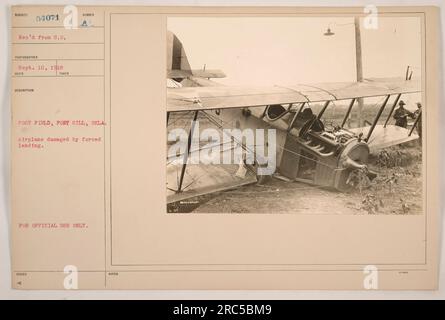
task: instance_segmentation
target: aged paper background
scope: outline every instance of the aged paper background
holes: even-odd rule
[[[165,131],[165,40],[166,13],[183,15],[208,14],[222,14],[216,9],[195,8],[171,9],[129,8],[98,8],[96,12],[103,14],[104,34],[103,53],[104,64],[102,81],[69,79],[73,105],[66,104],[66,93],[37,96],[46,109],[24,108],[14,109],[14,117],[21,117],[20,112],[35,118],[61,111],[65,117],[104,118],[108,124],[104,129],[88,128],[82,134],[103,134],[103,149],[89,144],[74,147],[64,147],[22,156],[13,148],[13,271],[13,286],[21,280],[23,288],[63,288],[63,267],[68,264],[76,265],[81,272],[79,288],[254,289],[361,289],[363,284],[363,266],[369,264],[379,265],[381,289],[433,289],[436,283],[438,211],[434,180],[428,180],[427,214],[420,216],[398,217],[363,216],[357,217],[320,216],[218,215],[165,215],[164,188],[164,140],[159,138]],[[437,54],[437,32],[432,9],[422,8],[431,24],[426,24],[426,69],[428,80],[426,90],[429,109],[427,113],[426,176],[433,178],[438,159],[434,155],[437,141],[437,86],[435,82]],[[38,219],[50,221],[64,219],[88,224],[88,230],[21,232],[14,226],[38,213]],[[297,14],[304,9],[227,9],[224,14]],[[418,15],[424,20],[425,16],[412,8],[387,8],[386,13]],[[12,105],[33,106],[32,102],[23,97],[15,97]],[[43,90],[51,86],[52,78],[41,82]],[[333,14],[332,9],[317,10],[317,14]],[[144,41],[140,41],[142,35],[128,30],[144,30]],[[342,13],[353,14],[355,9],[341,9]],[[21,278],[20,273],[26,273],[26,281]],[[77,134],[65,130],[62,134]],[[13,129],[12,140],[18,134]],[[63,103],[65,108],[57,109]]]

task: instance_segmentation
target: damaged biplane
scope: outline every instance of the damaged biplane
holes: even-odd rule
[[[361,82],[339,83],[326,83],[306,85],[299,84],[286,86],[254,87],[223,86],[209,79],[225,77],[224,73],[218,70],[191,70],[182,44],[176,36],[168,32],[167,104],[167,126],[171,125],[171,115],[175,113],[186,113],[192,116],[193,120],[204,119],[221,131],[227,127],[242,129],[249,128],[276,129],[276,165],[278,173],[290,180],[303,182],[324,187],[329,187],[342,191],[350,188],[349,177],[359,169],[372,178],[376,174],[367,167],[369,155],[381,149],[413,140],[418,138],[417,134],[411,130],[387,124],[402,95],[420,92],[420,82],[409,77],[404,78],[367,79]],[[201,147],[200,143],[193,149],[194,129],[194,121],[189,128],[185,151],[179,155],[184,160],[179,164],[167,158],[167,204],[206,194],[230,189],[258,181],[257,169],[258,163],[251,164],[214,164],[208,165],[192,163],[190,159]],[[345,125],[358,99],[367,97],[382,97],[382,102],[373,121],[364,127],[349,129]],[[349,101],[342,122],[329,128],[324,124],[323,115],[330,105],[338,101]],[[320,103],[324,106],[315,114],[311,107],[311,103]],[[379,121],[385,108],[390,108],[385,123]],[[235,140],[246,152],[256,152],[244,145],[242,140]],[[242,165],[247,169],[242,174],[238,174]],[[223,141],[221,150],[226,150]],[[227,145],[228,150],[234,146]]]

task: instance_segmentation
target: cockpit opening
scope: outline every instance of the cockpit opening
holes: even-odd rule
[[[268,119],[269,120],[273,121],[278,119],[280,118],[287,113],[287,109],[281,105],[280,104],[276,104],[272,105],[268,105],[265,113]]]

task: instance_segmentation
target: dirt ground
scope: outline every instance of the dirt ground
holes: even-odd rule
[[[179,209],[180,212],[210,213],[265,213],[320,214],[356,215],[377,214],[381,215],[402,214],[422,214],[421,146],[415,141],[408,144],[394,147],[371,159],[370,167],[379,174],[373,181],[365,181],[360,188],[344,193],[297,182],[290,182],[275,178],[271,178],[262,184],[254,184],[194,199],[191,207]]]

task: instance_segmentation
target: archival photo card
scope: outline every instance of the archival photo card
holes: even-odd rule
[[[368,7],[320,8],[290,7],[191,7],[73,6],[15,6],[11,8],[11,179],[12,287],[18,289],[64,289],[277,290],[307,289],[314,290],[432,290],[437,288],[440,191],[438,180],[439,166],[440,53],[438,8],[430,7]]]

